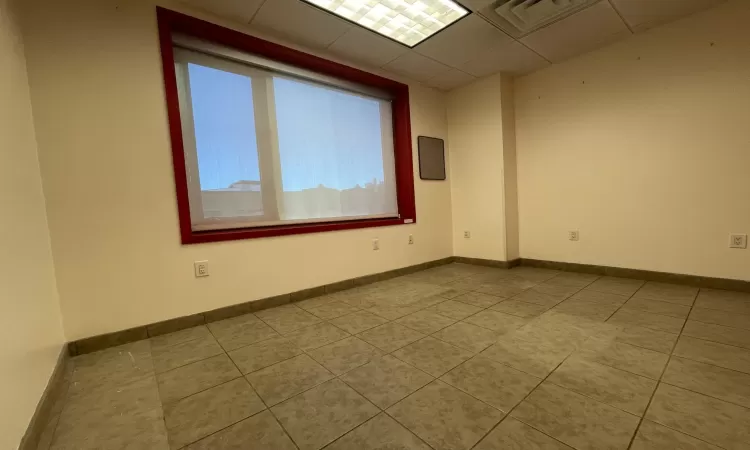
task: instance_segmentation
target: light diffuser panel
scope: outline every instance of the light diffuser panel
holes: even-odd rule
[[[469,11],[456,2],[449,0],[302,0],[403,44],[412,47],[423,41],[439,31],[467,15]]]

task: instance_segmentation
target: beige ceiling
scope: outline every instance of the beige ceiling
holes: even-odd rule
[[[187,4],[250,26],[262,32],[317,50],[323,50],[346,60],[384,70],[446,91],[470,83],[477,78],[500,72],[516,75],[526,74],[546,66],[586,52],[677,18],[717,5],[725,0],[600,0],[581,10],[547,26],[515,39],[501,30],[502,21],[493,11],[499,0],[458,0],[474,13],[411,49],[408,48],[311,6],[299,0],[182,0]]]

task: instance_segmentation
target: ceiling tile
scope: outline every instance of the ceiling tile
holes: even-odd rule
[[[382,66],[410,50],[406,47],[390,40],[379,36],[375,33],[359,27],[354,26],[339,38],[328,48],[330,52],[344,57],[350,60],[378,67]]]
[[[456,69],[451,69],[431,79],[427,83],[428,85],[442,90],[450,90],[473,82],[477,78],[473,76]]]
[[[418,81],[425,82],[451,69],[451,68],[411,50],[382,67],[394,73],[408,77]]]
[[[588,8],[576,13],[546,27],[536,31],[520,39],[521,42],[547,59],[554,62],[558,62],[568,58],[594,49],[629,35],[630,31],[608,1],[601,1]]]
[[[253,16],[261,6],[265,0],[182,0],[183,4],[200,9],[207,12],[236,21],[248,24]]]
[[[652,27],[675,19],[681,16],[688,15],[717,5],[724,2],[723,0],[611,0],[613,5],[632,29],[635,31],[643,31]]]
[[[414,49],[419,53],[432,58],[445,64],[457,67],[466,62],[473,59],[489,48],[511,41],[511,38],[478,16],[470,15],[423,42]]]
[[[337,17],[297,0],[267,0],[257,13],[251,24],[255,28],[283,38],[288,38],[298,44],[316,47],[327,47],[346,32],[352,25]]]
[[[484,77],[499,72],[517,75],[523,75],[546,66],[550,63],[517,41],[512,41],[492,48],[484,52],[476,58],[460,66],[463,71],[468,73],[477,77]]]

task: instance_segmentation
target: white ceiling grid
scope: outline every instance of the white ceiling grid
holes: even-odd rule
[[[586,52],[652,27],[719,4],[726,0],[600,0],[551,24],[515,39],[502,30],[503,22],[493,10],[501,0],[457,0],[472,13],[411,49],[299,0],[182,0],[187,4],[229,19],[245,23],[263,32],[283,38],[300,45],[329,52],[348,60],[394,73],[442,90],[450,90],[470,83],[477,78],[500,72],[516,75],[521,75]]]

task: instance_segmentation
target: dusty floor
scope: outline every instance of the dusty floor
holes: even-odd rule
[[[454,449],[749,449],[750,437],[750,294],[525,268],[508,270],[453,264],[355,289],[179,332],[76,358],[66,399],[46,430],[42,449],[179,449]]]

